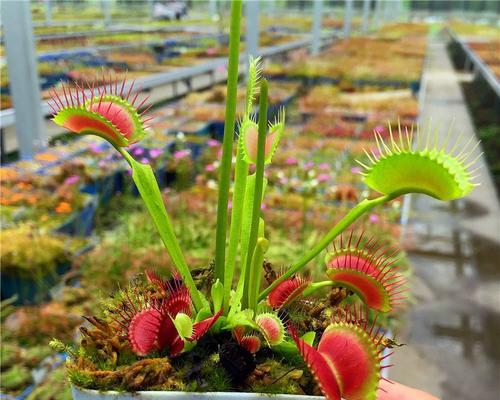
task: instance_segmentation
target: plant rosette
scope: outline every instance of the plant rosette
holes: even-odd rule
[[[261,78],[260,59],[250,59],[243,116],[236,127],[240,33],[242,1],[232,0],[224,135],[218,172],[214,262],[200,271],[192,270],[182,250],[151,165],[141,163],[126,149],[146,136],[143,102],[135,106],[139,93],[133,94],[133,85],[108,79],[103,88],[84,90],[79,84],[74,94],[69,86],[53,96],[54,121],[76,134],[93,134],[108,140],[130,165],[132,178],[176,271],[161,276],[149,270],[102,302],[102,313],[86,317],[88,324],[80,328],[82,339],[77,347],[68,346],[55,339],[51,344],[57,351],[67,353],[67,374],[73,386],[75,398],[97,398],[93,389],[103,392],[103,398],[136,398],[139,391],[144,398],[177,398],[179,390],[185,398],[233,398],[238,392],[249,391],[247,399],[282,393],[285,399],[299,399],[301,395],[323,394],[327,400],[375,400],[389,355],[385,351],[399,345],[377,323],[378,315],[387,315],[406,303],[406,278],[399,268],[397,248],[384,246],[375,236],[368,237],[349,228],[379,207],[407,193],[421,193],[446,202],[466,196],[475,186],[470,168],[477,160],[469,160],[473,149],[459,141],[448,151],[448,138],[441,144],[429,128],[424,133],[400,129],[394,134],[390,126],[387,142],[375,131],[377,152],[366,152],[366,161],[359,161],[364,182],[376,195],[361,200],[342,216],[338,215],[328,232],[321,237],[304,237],[301,255],[279,272],[268,259],[272,243],[262,212],[268,182],[264,175],[284,133],[285,111],[280,109],[274,121],[268,121],[268,82]],[[326,250],[321,280],[314,280],[302,270],[313,260],[321,260]],[[185,149],[177,149],[176,160],[189,159]],[[259,99],[258,117],[252,113],[257,94]],[[210,392],[235,392],[215,395]],[[238,136],[234,147],[234,134],[237,130]]]

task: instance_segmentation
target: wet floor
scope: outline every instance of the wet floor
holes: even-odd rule
[[[403,230],[402,241],[408,252],[414,273],[411,283],[413,302],[405,314],[399,339],[408,345],[397,350],[391,361],[394,365],[389,377],[403,383],[426,390],[444,400],[500,400],[500,206],[484,164],[479,180],[483,184],[466,199],[448,203],[443,203],[425,196],[412,196],[408,223]],[[442,124],[445,131],[452,117],[465,131],[465,135],[475,135],[444,47],[443,41],[438,38],[430,44],[427,68],[427,83],[422,104],[424,119],[432,118]]]
[[[444,400],[469,400],[474,398],[484,400],[499,400],[500,393],[500,244],[461,229],[455,222],[467,211],[444,207],[433,200],[421,197],[413,199],[412,216],[405,236],[410,260],[414,268],[413,289],[414,302],[407,314],[402,339],[419,359],[417,366],[401,357],[397,363],[394,380],[401,376],[408,383],[430,391]],[[416,367],[422,370],[410,372],[406,370]]]

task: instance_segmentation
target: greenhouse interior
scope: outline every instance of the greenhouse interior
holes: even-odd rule
[[[1,226],[0,398],[34,400],[102,399],[255,400],[500,400],[500,73],[500,1],[456,0],[6,0],[1,2],[0,216]]]

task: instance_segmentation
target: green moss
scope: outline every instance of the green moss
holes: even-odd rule
[[[290,365],[285,362],[271,359],[258,366],[253,378],[255,381],[250,383],[252,392],[274,394],[284,393],[295,394],[304,394],[303,390],[301,386],[303,384],[304,374],[303,370]]]
[[[0,348],[0,365],[1,369],[7,368],[13,365],[18,359],[20,355],[20,349],[16,345],[9,343],[3,342]]]
[[[31,373],[29,369],[25,367],[17,365],[15,365],[2,374],[2,377],[0,385],[1,389],[9,391],[22,389],[27,386],[32,382],[32,378]]]
[[[87,371],[75,369],[68,369],[67,374],[68,378],[70,382],[79,387],[86,388],[95,388],[96,384],[94,379],[91,374]]]
[[[0,261],[2,265],[2,273],[11,276],[21,276],[27,278],[40,277],[54,271],[56,266],[69,261],[69,256],[66,251],[65,238],[62,236],[51,236],[42,234],[25,226],[15,228],[2,230],[2,237],[0,257]]]
[[[205,384],[201,389],[208,391],[229,391],[231,387],[231,381],[230,377],[224,368],[220,364],[218,361],[218,354],[214,354],[214,355],[203,362],[201,370],[201,373],[204,379]]]
[[[43,384],[35,388],[25,400],[72,400],[71,390],[69,384],[66,379],[66,373],[64,367],[60,367],[51,373],[48,377]]]

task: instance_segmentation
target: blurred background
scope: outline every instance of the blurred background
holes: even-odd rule
[[[411,281],[409,306],[389,316],[383,323],[403,345],[391,358],[389,377],[447,400],[494,400],[500,398],[500,203],[500,1],[318,0],[253,0],[244,3],[238,110],[243,111],[245,75],[248,55],[263,57],[264,74],[270,81],[271,119],[281,106],[287,109],[287,130],[273,162],[266,172],[269,183],[263,211],[272,245],[267,257],[277,266],[288,265],[360,199],[372,194],[362,182],[355,159],[364,160],[362,148],[374,148],[373,130],[387,139],[391,130],[410,129],[415,122],[435,131],[442,143],[449,129],[459,145],[482,140],[474,150],[480,185],[465,199],[443,204],[425,196],[405,196],[367,216],[357,227],[389,244],[398,243],[405,251],[399,264]],[[145,212],[125,162],[102,140],[96,137],[74,137],[51,122],[51,90],[60,91],[63,83],[75,89],[103,86],[107,80],[136,80],[131,95],[151,106],[148,138],[129,149],[136,159],[152,165],[190,265],[200,280],[206,279],[212,259],[220,149],[224,126],[225,82],[227,70],[229,2],[219,0],[201,1],[53,0],[24,1],[5,0],[1,3],[0,76],[1,331],[0,386],[3,399],[71,399],[63,368],[64,354],[57,354],[47,346],[53,336],[69,343],[77,340],[82,317],[99,311],[99,296],[106,295],[146,268],[167,269],[173,268]],[[311,262],[312,276],[324,274],[323,258]]]

